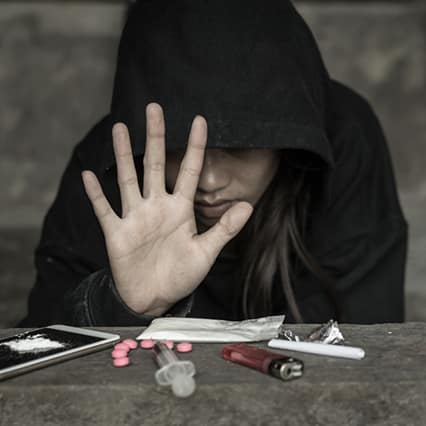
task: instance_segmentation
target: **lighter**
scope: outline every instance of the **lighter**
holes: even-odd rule
[[[280,354],[268,351],[252,346],[245,344],[233,344],[225,346],[222,350],[222,354],[223,358],[258,370],[264,373],[285,381],[298,378],[303,374],[304,365],[303,362],[297,359]]]

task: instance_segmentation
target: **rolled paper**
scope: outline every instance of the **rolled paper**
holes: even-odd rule
[[[359,360],[364,358],[365,352],[362,348],[349,346],[326,344],[322,343],[306,342],[289,341],[281,339],[272,339],[268,342],[268,346],[274,348],[283,349],[313,354]]]

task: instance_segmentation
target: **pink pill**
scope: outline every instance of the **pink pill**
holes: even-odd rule
[[[165,340],[161,341],[161,342],[167,345],[170,350],[172,350],[174,346],[174,343],[172,341],[168,340]]]
[[[131,339],[126,339],[122,341],[122,343],[127,345],[130,349],[136,349],[138,347],[138,343],[135,340]]]
[[[116,350],[113,350],[111,354],[112,358],[124,358],[128,356],[128,351],[115,349]]]
[[[188,352],[192,351],[192,344],[188,342],[182,342],[176,345],[177,352]]]
[[[130,364],[130,359],[127,357],[123,357],[125,358],[118,358],[113,360],[113,365],[116,367],[124,367]]]
[[[119,343],[114,346],[115,351],[116,350],[122,350],[128,352],[130,350],[129,346],[123,343]]]
[[[141,348],[146,349],[150,349],[154,346],[155,342],[151,339],[145,339],[147,340],[142,340],[140,343]]]

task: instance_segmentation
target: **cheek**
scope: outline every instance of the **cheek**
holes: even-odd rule
[[[265,158],[260,161],[253,162],[251,165],[246,164],[244,168],[244,173],[240,175],[244,181],[244,185],[247,193],[254,202],[257,202],[266,190],[268,186],[276,174],[279,166],[279,160],[275,158]]]
[[[176,182],[179,171],[180,163],[170,160],[166,161],[165,172],[166,186],[168,191],[172,192]]]

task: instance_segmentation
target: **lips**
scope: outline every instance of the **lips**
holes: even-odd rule
[[[237,202],[233,201],[227,201],[222,203],[210,205],[197,203],[194,204],[195,209],[198,213],[207,218],[220,218],[231,206]]]

